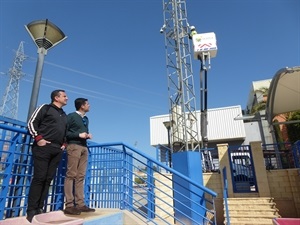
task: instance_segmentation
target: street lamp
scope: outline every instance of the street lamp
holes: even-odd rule
[[[164,121],[163,123],[167,130],[168,134],[168,148],[172,147],[171,146],[170,139],[170,133],[171,125],[171,121]]]
[[[167,152],[165,149],[166,153],[168,152],[168,157],[170,165],[171,165],[172,155],[171,157],[172,152],[171,143],[171,135],[170,131],[172,126],[173,126],[175,122],[173,120],[169,121],[164,121],[163,123],[167,130],[168,134],[168,148]]]
[[[37,51],[38,55],[38,59],[36,67],[35,75],[33,85],[31,96],[28,113],[27,120],[28,121],[30,117],[36,108],[40,85],[44,60],[45,55],[46,55],[48,50],[52,48],[67,38],[63,32],[55,25],[47,19],[45,20],[40,20],[34,21],[25,26],[26,29],[35,43],[38,49]]]

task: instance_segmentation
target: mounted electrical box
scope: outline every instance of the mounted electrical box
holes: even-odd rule
[[[217,53],[217,49],[216,36],[214,32],[212,32],[208,33],[195,34],[192,36],[194,51],[194,57],[195,59],[199,59],[199,58],[203,60],[203,57],[209,55],[209,58],[211,58],[215,57]]]

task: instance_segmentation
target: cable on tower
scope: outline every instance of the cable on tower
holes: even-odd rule
[[[194,59],[200,60],[201,64],[200,71],[200,95],[201,113],[200,117],[201,121],[201,145],[202,151],[203,165],[204,171],[211,171],[213,168],[212,159],[210,151],[208,151],[208,142],[207,127],[208,123],[207,116],[207,104],[208,94],[207,75],[208,71],[211,67],[210,62],[211,57],[216,57],[217,50],[216,36],[214,32],[198,34],[196,31],[195,27],[191,27],[190,37],[193,41],[194,55]]]

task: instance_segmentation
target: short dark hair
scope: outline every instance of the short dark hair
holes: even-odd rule
[[[76,98],[74,102],[76,110],[79,110],[81,107],[83,105],[89,100],[85,98],[77,98],[77,100]]]
[[[60,96],[60,92],[65,92],[65,90],[54,90],[53,92],[52,90],[51,97],[51,101],[54,102],[55,101],[55,97],[59,97]]]

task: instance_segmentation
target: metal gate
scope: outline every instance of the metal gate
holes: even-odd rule
[[[232,180],[233,190],[235,193],[239,193],[258,192],[257,187],[254,164],[253,162],[252,153],[250,145],[245,145],[243,146],[230,146],[228,149],[229,158],[231,174]]]

